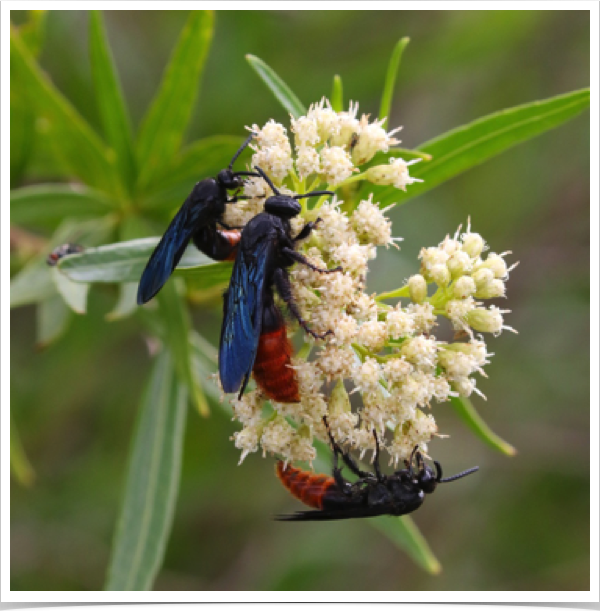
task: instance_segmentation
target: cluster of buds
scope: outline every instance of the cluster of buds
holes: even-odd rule
[[[293,361],[302,402],[294,404],[270,403],[271,411],[262,409],[267,400],[258,388],[233,401],[234,416],[244,427],[234,435],[236,447],[242,451],[242,461],[251,451],[277,455],[287,461],[312,461],[316,454],[312,439],[329,440],[322,416],[326,417],[335,440],[361,453],[374,449],[374,429],[394,465],[408,458],[416,444],[424,454],[437,429],[430,404],[477,392],[475,374],[484,374],[489,355],[482,333],[496,335],[509,328],[503,322],[504,310],[483,307],[482,300],[504,297],[509,268],[503,259],[507,253],[482,255],[487,249],[483,237],[469,230],[444,239],[437,247],[421,249],[421,270],[397,289],[376,296],[365,293],[368,262],[376,257],[377,247],[395,245],[390,220],[372,197],[353,202],[322,198],[311,208],[305,207],[292,226],[298,231],[306,221],[322,220],[300,249],[319,268],[343,267],[343,273],[322,274],[300,264],[291,270],[295,301],[314,332],[334,331],[317,344],[310,336]],[[359,166],[370,161],[379,150],[385,152],[398,141],[383,129],[383,120],[368,123],[368,116],[357,119],[358,106],[351,104],[348,112],[335,113],[326,99],[310,108],[306,116],[293,120],[295,156],[285,128],[274,121],[250,128],[257,134],[252,164],[264,168],[283,193],[301,193],[325,186],[332,191],[358,178],[403,189],[417,180],[409,175],[409,162],[393,158],[389,164],[361,170]],[[251,198],[242,206],[228,206],[230,224],[242,224],[260,211],[269,187],[255,178],[247,183],[245,194]],[[437,340],[434,334],[442,318],[448,319],[457,334],[452,342]],[[385,301],[400,299],[394,307]]]

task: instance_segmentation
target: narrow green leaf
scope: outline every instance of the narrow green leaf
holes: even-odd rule
[[[116,321],[127,317],[133,313],[137,308],[137,296],[138,284],[134,282],[135,283],[124,283],[119,285],[119,297],[117,302],[112,311],[106,314],[105,318],[110,321]]]
[[[410,199],[423,193],[465,171],[476,166],[519,143],[532,138],[564,123],[589,107],[589,89],[583,89],[540,101],[533,102],[501,111],[484,117],[446,133],[417,147],[420,151],[425,151],[433,157],[432,161],[420,163],[410,167],[411,176],[423,179],[424,183],[416,183],[407,187],[407,192],[403,193],[392,187],[382,188],[377,198],[383,206],[393,202],[404,203]]]
[[[44,261],[40,260],[36,260],[25,267],[11,279],[10,290],[10,307],[13,308],[40,302],[45,300],[56,294],[56,289],[48,268]]]
[[[72,316],[70,308],[66,304],[62,296],[56,294],[39,303],[36,312],[36,346],[39,350],[45,348],[64,334],[68,327]]]
[[[343,86],[341,76],[336,74],[333,80],[331,95],[330,100],[332,108],[335,112],[341,112],[344,110],[343,93]]]
[[[272,92],[285,110],[287,110],[295,119],[306,114],[306,110],[298,98],[284,81],[277,75],[275,71],[262,60],[256,56],[248,54],[246,58],[249,64]]]
[[[442,569],[441,565],[435,556],[424,537],[410,516],[402,516],[399,518],[383,517],[370,520],[370,524],[384,534],[401,549],[407,553],[416,563],[429,573],[435,575],[440,573]]]
[[[136,172],[133,145],[131,126],[129,117],[108,42],[101,12],[94,9],[90,15],[90,53],[92,73],[95,90],[95,97],[98,103],[106,140],[116,153],[116,164],[122,180],[128,191],[132,188]]]
[[[165,71],[159,90],[143,122],[138,141],[138,160],[140,169],[139,184],[143,186],[149,182],[154,172],[163,166],[169,164],[181,145],[185,131],[191,117],[203,69],[212,39],[214,26],[214,16],[212,11],[191,11],[189,18]]]
[[[54,86],[43,73],[23,43],[14,28],[11,32],[11,71],[17,71],[23,93],[37,112],[38,123],[50,142],[56,144],[55,151],[63,160],[71,172],[89,185],[108,191],[116,188],[116,178],[113,167],[109,159],[108,151],[96,134],[74,108]]]
[[[398,41],[391,55],[385,79],[379,113],[379,119],[386,119],[384,126],[389,125],[389,117],[392,105],[395,84],[403,52],[410,40],[407,36]]]
[[[75,312],[83,315],[86,311],[87,296],[90,284],[74,282],[65,275],[55,266],[50,269],[51,275],[56,288],[58,292],[62,297],[67,305]]]
[[[149,590],[161,566],[172,524],[180,477],[184,433],[186,417],[187,395],[185,387],[178,383],[171,356],[164,350],[156,360],[140,409],[131,448],[123,501],[113,543],[105,590]]]
[[[193,402],[202,416],[207,417],[210,413],[209,407],[201,385],[198,379],[192,360],[192,348],[190,343],[191,321],[183,299],[177,294],[175,282],[168,282],[157,295],[162,317],[165,327],[166,341],[174,358],[177,371],[180,379],[187,387]]]
[[[66,218],[87,219],[105,215],[114,209],[115,203],[99,191],[78,184],[41,184],[11,190],[11,223],[44,227],[55,224]]]
[[[159,239],[155,237],[121,242],[95,248],[88,248],[85,252],[60,259],[58,266],[61,271],[74,282],[101,283],[112,283],[133,282],[138,283],[142,273]],[[190,247],[185,252],[180,262],[180,268],[220,265],[199,252],[196,248]]]
[[[28,487],[32,485],[35,479],[35,473],[25,453],[19,432],[11,414],[10,421],[10,465],[11,473],[16,480],[22,485]]]
[[[42,46],[45,30],[47,10],[28,10],[28,20],[17,28],[20,36],[23,42],[27,47],[30,53],[35,57],[39,55]]]
[[[222,169],[226,168],[242,143],[242,138],[231,136],[214,136],[199,140],[183,150],[162,168],[157,169],[147,185],[142,205],[146,208],[181,205],[192,189],[196,182],[209,177],[215,177]],[[242,154],[236,164],[238,168],[243,169],[250,158],[251,150],[247,149]]]
[[[475,409],[472,403],[468,398],[460,397],[451,397],[451,404],[458,415],[477,436],[488,445],[506,455],[514,456],[518,451],[510,444],[502,439],[492,431]]]

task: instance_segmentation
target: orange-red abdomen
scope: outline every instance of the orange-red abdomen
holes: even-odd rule
[[[283,323],[279,328],[261,334],[253,370],[254,377],[257,384],[269,398],[281,403],[296,403],[300,401],[298,383],[295,371],[291,366],[292,347],[286,332],[286,328]]]
[[[290,492],[295,497],[309,507],[320,510],[323,509],[323,501],[327,492],[332,488],[337,490],[337,485],[333,477],[320,474],[314,474],[294,467],[289,464],[285,470],[283,461],[278,461],[276,468],[276,473],[281,482]]]
[[[239,243],[241,239],[241,232],[233,230],[219,230],[219,232],[227,241],[232,248],[231,253],[223,260],[230,261],[234,261],[236,257]]]

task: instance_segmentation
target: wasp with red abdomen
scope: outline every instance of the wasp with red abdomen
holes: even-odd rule
[[[171,222],[152,254],[142,274],[138,289],[137,302],[140,306],[153,298],[159,291],[174,271],[191,239],[196,247],[207,256],[217,261],[234,260],[241,233],[226,225],[222,220],[226,204],[248,198],[237,194],[237,191],[243,187],[243,177],[248,176],[258,177],[258,173],[242,171],[234,172],[232,168],[234,163],[255,135],[251,134],[236,153],[227,169],[220,171],[216,178],[207,178],[197,183]],[[237,190],[230,199],[227,193],[231,190]]]
[[[318,272],[329,273],[341,271],[339,267],[331,270],[317,268],[295,249],[298,242],[308,237],[318,221],[307,223],[294,239],[291,235],[290,219],[298,215],[302,209],[297,199],[308,197],[334,194],[328,191],[316,191],[291,197],[280,193],[266,174],[257,166],[257,171],[270,186],[274,194],[266,200],[263,212],[251,219],[243,229],[229,287],[224,296],[224,313],[219,352],[219,370],[222,387],[227,394],[239,391],[240,399],[253,371],[258,385],[270,399],[283,403],[297,403],[300,399],[297,378],[291,366],[292,347],[287,336],[284,318],[274,300],[274,287],[303,329],[316,338],[323,339],[331,330],[322,335],[315,333],[303,319],[292,297],[292,289],[287,269],[295,263],[303,264]]]
[[[290,493],[314,511],[300,511],[293,514],[277,516],[276,520],[289,521],[321,521],[372,517],[384,515],[400,516],[413,512],[423,504],[426,494],[432,493],[438,484],[454,481],[477,471],[479,467],[474,467],[448,478],[443,478],[441,464],[434,460],[435,470],[425,463],[422,455],[418,450],[418,446],[414,448],[409,461],[405,461],[405,468],[388,475],[382,474],[379,464],[379,445],[377,436],[374,430],[376,447],[374,459],[374,473],[363,471],[349,453],[343,451],[335,441],[327,426],[334,454],[333,463],[333,476],[318,475],[290,466],[285,467],[282,461],[278,462],[276,468],[277,476]],[[354,483],[347,481],[342,475],[338,462],[340,457],[351,472],[359,477]]]
[[[77,244],[66,243],[57,247],[48,255],[46,259],[46,263],[50,266],[56,266],[59,260],[66,256],[80,253],[84,251],[84,247]]]

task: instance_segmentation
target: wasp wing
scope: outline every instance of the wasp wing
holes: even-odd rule
[[[281,521],[327,521],[348,519],[373,517],[390,514],[390,508],[384,509],[365,506],[350,506],[347,508],[339,508],[327,510],[299,511],[292,514],[286,514],[275,516],[274,520]]]
[[[138,305],[142,305],[151,299],[158,293],[175,269],[181,258],[193,234],[210,220],[209,206],[194,203],[188,198],[174,217],[152,254],[142,274],[138,288],[137,301]]]
[[[240,389],[240,397],[245,389],[254,365],[262,326],[263,301],[267,272],[270,267],[276,246],[268,234],[263,239],[252,244],[252,248],[244,247],[244,232],[233,269],[229,287],[224,297],[224,312],[219,351],[219,368],[221,383],[224,391],[229,394]]]

